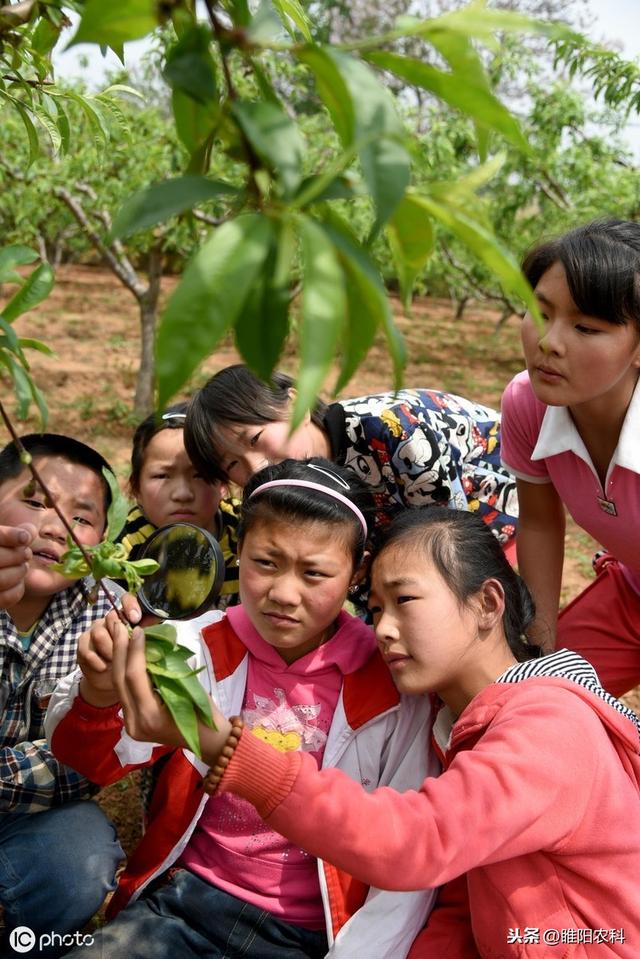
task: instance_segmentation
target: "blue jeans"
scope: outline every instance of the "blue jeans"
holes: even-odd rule
[[[268,912],[224,892],[185,869],[171,870],[166,882],[122,911],[114,921],[94,931],[94,945],[78,947],[68,954],[67,959],[189,959],[321,959],[329,951],[325,932],[313,931],[281,921]]]
[[[82,928],[100,907],[108,891],[115,888],[115,872],[123,856],[114,828],[99,807],[92,801],[71,802],[42,812],[23,814],[0,814],[0,902],[4,908],[5,937],[0,943],[0,959],[17,959],[18,954],[9,943],[11,930],[24,925],[36,935],[36,944],[26,955],[40,959],[53,959],[70,948],[58,940]],[[45,938],[40,949],[40,935]]]

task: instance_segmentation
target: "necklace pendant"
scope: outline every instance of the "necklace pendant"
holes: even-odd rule
[[[617,511],[615,503],[613,501],[597,496],[597,500],[601,509],[609,515],[614,516],[618,516]]]

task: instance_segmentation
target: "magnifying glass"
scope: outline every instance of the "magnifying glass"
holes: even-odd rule
[[[159,565],[158,570],[146,578],[137,595],[141,607],[148,613],[159,618],[181,620],[193,618],[217,604],[225,576],[225,563],[221,548],[212,534],[196,525],[187,523],[178,523],[158,528],[146,542],[138,557],[154,559]]]

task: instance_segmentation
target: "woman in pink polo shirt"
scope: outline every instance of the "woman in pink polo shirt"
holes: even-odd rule
[[[543,244],[528,255],[522,267],[537,296],[545,323],[542,330],[528,313],[523,320],[522,338],[527,369],[510,381],[502,400],[502,461],[516,475],[520,510],[517,544],[518,567],[534,596],[538,612],[536,639],[550,649],[556,644],[578,651],[594,664],[604,686],[617,696],[640,683],[640,387],[640,223],[608,219],[586,224],[555,240]],[[596,560],[596,580],[558,615],[564,548],[565,506],[576,522],[605,547],[606,553]]]

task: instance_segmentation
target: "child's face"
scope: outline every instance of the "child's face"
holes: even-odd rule
[[[468,687],[468,676],[474,674],[479,651],[477,616],[471,605],[462,606],[433,564],[422,551],[399,543],[383,550],[374,560],[369,601],[378,645],[399,691],[404,694],[420,694],[436,691],[447,703],[460,700],[459,691]]]
[[[303,424],[290,435],[290,423],[286,418],[259,425],[243,425],[235,424],[220,428],[219,434],[225,445],[225,450],[221,465],[229,480],[241,487],[245,485],[253,474],[269,464],[279,463],[288,458],[297,459],[305,459],[314,456],[330,456],[330,451],[328,441],[320,428],[313,424],[308,415]]]
[[[37,532],[31,547],[33,553],[26,579],[25,600],[40,598],[47,600],[70,585],[70,579],[50,569],[52,563],[58,562],[67,548],[67,532],[54,510],[48,503],[41,489],[34,484],[26,466],[18,476],[3,483],[0,489],[0,525],[14,526],[29,523],[36,527]],[[101,541],[106,523],[104,484],[99,476],[87,467],[73,463],[61,456],[40,456],[33,461],[64,516],[72,526],[79,541],[84,545],[95,545]]]
[[[182,429],[164,429],[154,435],[146,448],[136,498],[149,521],[157,527],[179,522],[189,522],[212,531],[223,490],[220,483],[209,484],[198,472],[187,455],[184,445]]]
[[[279,521],[271,523],[261,521],[256,523],[245,535],[240,551],[241,560],[239,571],[241,602],[254,627],[266,642],[275,648],[286,663],[292,663],[329,639],[334,632],[334,624],[344,602],[353,574],[353,562],[351,550],[332,524],[318,522],[301,525]]]
[[[524,316],[521,333],[525,358],[532,386],[538,398],[547,405],[575,407],[596,400],[603,400],[609,408],[617,410],[619,402],[626,404],[637,379],[640,362],[640,336],[634,324],[617,325],[581,313],[572,299],[562,264],[557,262],[544,273],[535,289],[545,323],[544,331],[540,330],[529,313]]]

